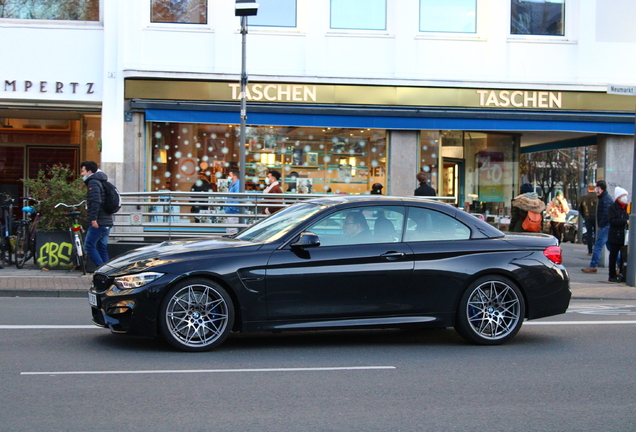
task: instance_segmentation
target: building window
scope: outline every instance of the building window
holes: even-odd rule
[[[445,0],[443,3],[438,0],[420,0],[420,32],[443,32],[466,33],[476,33],[476,0]]]
[[[258,0],[259,6],[257,15],[248,17],[248,26],[254,26],[281,27],[296,27],[297,7],[296,0]]]
[[[260,126],[249,126],[246,131],[246,191],[259,191],[265,188],[265,178],[269,169],[280,171],[283,192],[362,194],[368,193],[375,182],[386,186],[387,174],[386,169],[387,153],[386,130],[360,129]],[[239,160],[239,128],[233,125],[153,122],[151,126],[152,134],[151,148],[152,162],[148,175],[151,190],[189,191],[202,174],[217,192],[227,189],[227,173],[229,169],[237,167]]]
[[[331,16],[330,20],[332,29],[376,30],[386,30],[386,19],[387,13],[386,4],[386,0],[331,0]]]
[[[167,23],[190,24],[207,24],[207,0],[151,0],[151,23]]]
[[[564,30],[565,0],[511,0],[511,34],[516,35],[553,35],[564,36]]]
[[[89,21],[99,21],[99,0],[2,0],[0,3],[0,18],[21,19],[58,20]]]

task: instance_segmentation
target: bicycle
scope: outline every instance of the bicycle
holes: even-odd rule
[[[71,223],[69,228],[69,232],[71,237],[71,242],[73,249],[73,255],[76,261],[76,267],[81,268],[84,275],[86,274],[86,258],[83,244],[84,230],[79,221],[80,212],[75,210],[80,206],[86,202],[86,199],[77,204],[71,205],[63,203],[59,203],[55,205],[55,208],[62,206],[73,209],[65,213],[65,216],[70,219]]]
[[[13,206],[15,201],[10,194],[2,192],[0,195],[2,217],[0,233],[0,268],[3,268],[5,264],[11,265],[12,263],[11,250],[12,252],[11,243],[11,236],[13,232]]]
[[[39,204],[39,201],[31,197],[20,197],[24,205],[22,209],[24,218],[15,222],[17,227],[15,249],[15,263],[17,268],[21,269],[27,261],[32,258],[36,259],[36,232],[38,223],[41,215],[31,206],[27,205],[29,201],[33,201]]]

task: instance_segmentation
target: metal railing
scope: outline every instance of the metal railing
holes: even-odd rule
[[[226,234],[229,229],[242,229],[268,216],[263,212],[266,207],[284,207],[304,200],[325,197],[325,194],[267,194],[250,192],[240,193],[218,192],[187,192],[163,191],[159,192],[121,192],[122,209],[114,215],[114,224],[110,236],[111,240],[144,241],[148,242]],[[227,213],[227,207],[242,209],[242,213]],[[454,200],[454,197],[429,197],[443,201]],[[237,218],[238,223],[228,223],[228,218]]]

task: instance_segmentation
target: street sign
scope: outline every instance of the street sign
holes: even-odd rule
[[[607,89],[607,93],[610,94],[621,95],[625,95],[636,96],[636,86],[615,85],[609,84],[608,83]]]

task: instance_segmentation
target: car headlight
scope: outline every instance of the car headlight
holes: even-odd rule
[[[114,282],[117,287],[121,289],[125,289],[138,288],[146,285],[159,278],[164,275],[163,273],[151,272],[147,272],[143,273],[135,274],[125,276],[115,277]]]

